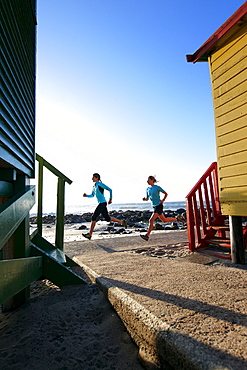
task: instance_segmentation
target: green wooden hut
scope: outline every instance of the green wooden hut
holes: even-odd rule
[[[5,301],[5,308],[12,307],[24,302],[29,293],[28,287],[23,289],[27,282],[36,278],[40,275],[41,267],[41,262],[39,258],[24,259],[30,255],[29,232],[29,211],[35,203],[35,188],[29,186],[30,178],[34,178],[35,168],[35,87],[36,65],[36,0],[18,0],[14,1],[2,0],[1,5],[2,43],[2,110],[0,136],[0,230],[1,259],[5,261],[12,260],[12,265],[6,262],[0,265],[1,271],[5,271],[5,277],[9,276],[9,269],[19,273],[19,288],[18,279],[12,280],[12,287],[9,286],[9,294],[5,298],[12,297],[16,290],[20,290],[11,300]],[[28,273],[23,275],[23,266]]]
[[[70,267],[76,265],[63,252],[64,184],[73,182],[35,153],[35,92],[36,70],[36,0],[1,0],[2,46],[1,50],[2,70],[2,104],[0,134],[0,303],[4,311],[17,307],[26,301],[29,296],[30,284],[40,277],[45,277],[52,281],[59,286],[85,283],[85,281],[75,274]],[[45,165],[58,179],[57,233],[55,246],[51,245],[42,238],[42,199],[43,169]],[[40,176],[38,194],[39,205],[38,228],[31,237],[29,230],[29,212],[35,203],[35,187],[30,185],[30,179],[35,178],[35,166],[36,158],[40,163],[39,172]]]

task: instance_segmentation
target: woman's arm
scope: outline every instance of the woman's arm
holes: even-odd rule
[[[146,192],[146,197],[143,198],[143,201],[148,201],[149,200],[148,189]]]
[[[94,187],[91,194],[87,194],[85,193],[84,192],[83,197],[86,197],[91,198],[95,196],[95,189]]]
[[[160,202],[161,204],[164,203],[168,195],[169,194],[165,191],[163,191],[164,195],[164,197]]]
[[[106,185],[102,183],[101,182],[99,186],[103,188],[104,189],[108,190],[110,194],[109,201],[108,203],[111,204],[112,202],[112,189],[110,188]]]

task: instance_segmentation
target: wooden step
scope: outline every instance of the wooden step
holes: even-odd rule
[[[207,250],[206,248],[201,248],[203,249],[198,249],[197,252],[207,255],[216,257],[217,258],[231,260],[231,255],[230,253],[226,254],[221,253],[219,252],[215,252],[211,250]]]
[[[229,248],[231,247],[230,242],[230,240],[228,239],[224,239],[216,237],[215,238],[207,239],[204,241],[208,244],[217,245],[222,247]]]
[[[228,231],[230,230],[229,226],[226,226],[222,225],[224,226],[218,225],[212,225],[208,227],[208,230],[213,229],[218,231],[222,230],[223,231]]]

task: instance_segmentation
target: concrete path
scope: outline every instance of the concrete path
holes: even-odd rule
[[[130,334],[139,347],[141,356],[146,366],[150,368],[175,369],[229,369],[240,370],[247,369],[247,273],[246,266],[233,266],[225,264],[215,258],[198,254],[189,254],[188,249],[186,231],[178,231],[170,233],[165,232],[153,233],[148,244],[138,236],[118,237],[88,241],[65,243],[65,252],[81,266],[93,282],[98,284],[122,320]]]

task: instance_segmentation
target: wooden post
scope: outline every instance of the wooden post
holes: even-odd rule
[[[57,198],[56,227],[55,246],[63,251],[64,233],[64,213],[65,205],[64,207],[65,193],[65,181],[64,179],[58,178],[57,193]]]
[[[13,259],[14,257],[14,256],[13,237],[14,236],[12,236],[3,247],[1,253],[2,251],[2,255],[1,259]],[[7,301],[2,304],[2,312],[6,312],[8,311],[13,307],[14,303],[14,298],[12,297]],[[4,204],[9,198],[9,197],[0,196],[0,205]]]
[[[39,166],[38,179],[38,202],[37,221],[37,226],[39,234],[42,236],[42,221],[43,203],[43,172],[44,162],[42,157],[38,157]]]
[[[232,262],[236,264],[245,264],[245,254],[243,237],[242,222],[242,217],[240,216],[229,216],[230,233],[231,249],[232,258]]]

